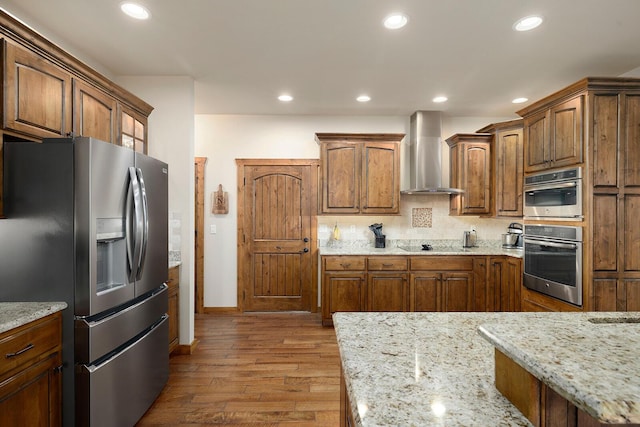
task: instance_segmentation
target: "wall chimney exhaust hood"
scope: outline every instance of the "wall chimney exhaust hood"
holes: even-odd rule
[[[440,194],[459,194],[465,192],[460,189],[442,187],[442,169],[441,164],[442,160],[441,115],[441,111],[418,111],[410,116],[409,142],[410,154],[409,153],[410,188],[401,192],[401,194],[419,195]]]

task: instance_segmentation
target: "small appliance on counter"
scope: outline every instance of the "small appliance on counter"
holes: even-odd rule
[[[522,224],[513,222],[509,225],[506,234],[502,234],[502,247],[508,249],[518,249],[523,247],[523,228]]]
[[[369,229],[374,233],[375,239],[375,248],[385,248],[386,246],[386,237],[382,232],[382,228],[383,224],[381,223],[374,223],[369,226]]]
[[[474,230],[468,231],[464,231],[463,236],[463,248],[472,248],[477,246],[477,233],[475,229]]]

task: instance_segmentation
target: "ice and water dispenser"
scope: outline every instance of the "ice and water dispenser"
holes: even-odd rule
[[[127,257],[126,250],[126,241],[125,224],[123,218],[98,218],[96,221],[96,243],[97,247],[96,258],[96,291],[98,295],[106,293],[127,285],[126,262]]]

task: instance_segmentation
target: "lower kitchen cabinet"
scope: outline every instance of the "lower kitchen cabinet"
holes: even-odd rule
[[[408,281],[408,277],[407,273],[393,272],[395,273],[383,272],[368,273],[367,282],[368,293],[367,298],[367,311],[399,312],[408,311],[409,306]]]
[[[169,278],[167,282],[168,290],[168,314],[169,318],[168,322],[169,328],[169,354],[179,345],[179,273],[180,265],[169,268],[168,274]]]
[[[498,311],[517,312],[521,311],[521,297],[522,281],[522,259],[505,256],[489,257],[489,277],[491,293],[488,304],[493,306],[489,311]]]
[[[489,286],[487,278],[487,256],[443,256],[389,256],[321,256],[322,276],[322,325],[332,325],[332,314],[341,311],[417,311],[441,312],[468,311],[493,311],[493,295],[488,292]]]
[[[0,362],[0,426],[48,426],[52,427],[61,425],[61,374],[62,362],[61,357],[62,321],[61,312],[54,314],[0,334],[0,353],[4,355]]]

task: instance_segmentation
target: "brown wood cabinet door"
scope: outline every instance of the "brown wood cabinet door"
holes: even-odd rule
[[[408,311],[409,303],[408,292],[407,273],[391,273],[369,272],[367,282],[368,303],[367,306],[367,311],[390,312],[397,312]]]
[[[147,118],[131,109],[120,104],[118,104],[119,118],[119,145],[143,153],[147,154]]]
[[[442,287],[443,291],[442,308],[444,312],[464,312],[473,311],[473,273],[455,272],[457,273],[442,273]]]
[[[496,132],[496,140],[495,149],[497,150],[496,157],[496,187],[495,191],[496,205],[496,216],[505,217],[522,217],[523,201],[523,130],[520,128],[501,131]]]
[[[362,162],[361,170],[362,176],[361,199],[360,204],[362,213],[369,214],[392,214],[399,213],[399,194],[400,190],[399,179],[399,158],[398,145],[394,143],[363,143]]]
[[[169,317],[169,352],[171,352],[179,345],[179,298],[178,285],[169,288],[168,299],[168,306],[167,313]]]
[[[417,312],[437,312],[442,311],[441,296],[442,293],[441,288],[442,286],[441,273],[416,273],[411,275],[410,292],[410,310]]]
[[[487,257],[474,257],[473,264],[473,311],[480,312],[489,311],[493,311],[493,304],[491,299],[493,296],[492,290],[490,288],[487,278]]]
[[[463,188],[465,192],[462,196],[463,203],[462,210],[462,214],[488,214],[491,210],[490,201],[491,203],[491,145],[488,143],[464,143],[463,148],[462,174],[463,180]]]
[[[551,152],[553,167],[559,167],[577,164],[582,162],[583,144],[583,96],[579,96],[575,98],[551,108],[550,114],[551,120]]]
[[[79,80],[73,79],[74,103],[74,132],[76,136],[91,137],[110,143],[117,143],[116,138],[116,100],[95,88]]]
[[[549,110],[524,118],[524,169],[525,173],[543,170],[548,168],[548,165],[551,160],[549,126]]]
[[[4,127],[29,135],[40,138],[65,136],[71,129],[71,100],[72,82],[71,75],[34,53],[13,45],[5,43],[6,51],[4,121]]]
[[[625,114],[624,112],[624,137],[623,151],[620,157],[624,165],[623,171],[624,177],[624,185],[630,187],[640,187],[640,144],[637,142],[640,141],[640,94],[629,94],[624,97]]]
[[[489,280],[490,298],[488,298],[487,306],[490,307],[490,311],[502,311],[503,304],[502,300],[503,296],[503,283],[505,280],[505,266],[506,260],[504,256],[497,257],[490,257],[489,262]]]
[[[239,165],[240,178],[239,197],[242,212],[238,222],[242,222],[238,260],[241,289],[239,293],[243,309],[249,311],[273,311],[294,310],[311,311],[315,306],[314,297],[317,284],[316,253],[311,249],[315,247],[315,220],[317,188],[315,178],[317,163],[311,164],[289,164]],[[283,163],[295,163],[291,160]]]
[[[322,213],[360,213],[360,182],[361,152],[362,146],[358,144],[340,143],[322,143],[321,148],[322,179]]]
[[[323,310],[323,318],[330,319],[332,314],[336,312],[356,312],[365,311],[366,288],[364,272],[325,272],[323,279],[323,288],[322,292],[323,296],[322,306]]]
[[[590,140],[593,152],[593,188],[614,187],[618,184],[618,143],[619,139],[618,128],[619,113],[618,110],[618,101],[619,95],[615,94],[595,94],[592,98],[593,102],[593,107],[592,136]]]
[[[61,426],[61,374],[56,368],[61,365],[61,358],[60,353],[55,353],[0,383],[0,426]]]
[[[523,278],[522,267],[522,259],[510,257],[506,257],[506,287],[508,291],[509,297],[507,308],[502,311],[521,312],[521,301],[522,297],[521,294]]]

